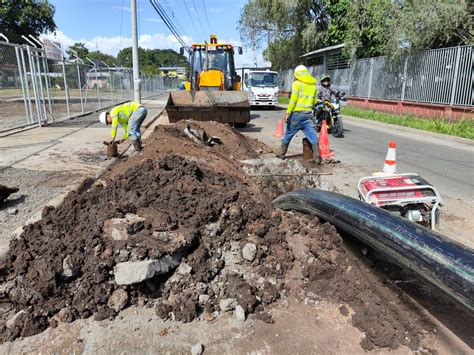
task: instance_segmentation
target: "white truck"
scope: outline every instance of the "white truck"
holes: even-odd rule
[[[240,68],[236,70],[241,70],[241,74],[242,81],[241,90],[248,93],[249,101],[251,107],[262,106],[275,107],[278,103],[278,95],[279,91],[278,82],[278,73],[265,68]]]

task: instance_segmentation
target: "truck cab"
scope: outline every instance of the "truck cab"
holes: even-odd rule
[[[260,106],[275,107],[278,103],[278,96],[279,92],[278,81],[278,73],[274,71],[270,71],[269,69],[249,68],[241,68],[242,86],[241,84],[242,91],[247,92],[249,99],[250,106]]]

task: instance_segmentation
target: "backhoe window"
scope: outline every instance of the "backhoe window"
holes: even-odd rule
[[[231,74],[231,69],[230,56],[228,51],[222,49],[208,50],[207,54],[207,64],[206,61],[206,51],[203,47],[203,49],[195,49],[193,57],[193,70],[199,73],[204,70],[211,69],[217,69],[222,71],[226,74]]]

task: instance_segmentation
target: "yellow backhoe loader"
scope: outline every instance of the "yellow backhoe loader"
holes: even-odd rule
[[[250,120],[250,108],[247,93],[240,91],[241,79],[235,70],[234,57],[234,47],[227,43],[218,43],[217,35],[210,35],[210,43],[194,44],[190,47],[190,56],[191,66],[189,78],[185,83],[185,91],[171,91],[166,108],[170,122],[176,122],[183,119],[192,119],[198,121],[214,121],[233,124],[237,126],[245,126]],[[239,54],[242,54],[242,47],[237,47]],[[185,48],[181,48],[182,55]]]

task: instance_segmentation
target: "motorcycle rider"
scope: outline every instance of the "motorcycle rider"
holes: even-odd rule
[[[319,118],[322,113],[322,110],[324,106],[324,101],[330,101],[332,97],[337,95],[337,91],[333,90],[331,86],[330,80],[330,76],[327,74],[323,74],[320,79],[321,84],[318,88],[318,99],[316,107],[316,117],[318,117]]]
[[[280,151],[276,154],[279,158],[284,159],[290,142],[296,133],[301,130],[312,145],[313,155],[313,159],[316,164],[320,164],[321,160],[318,143],[318,139],[314,125],[312,121],[312,110],[317,100],[317,91],[316,80],[305,66],[299,64],[295,69],[290,100],[285,118],[287,125],[286,131],[282,139]]]

